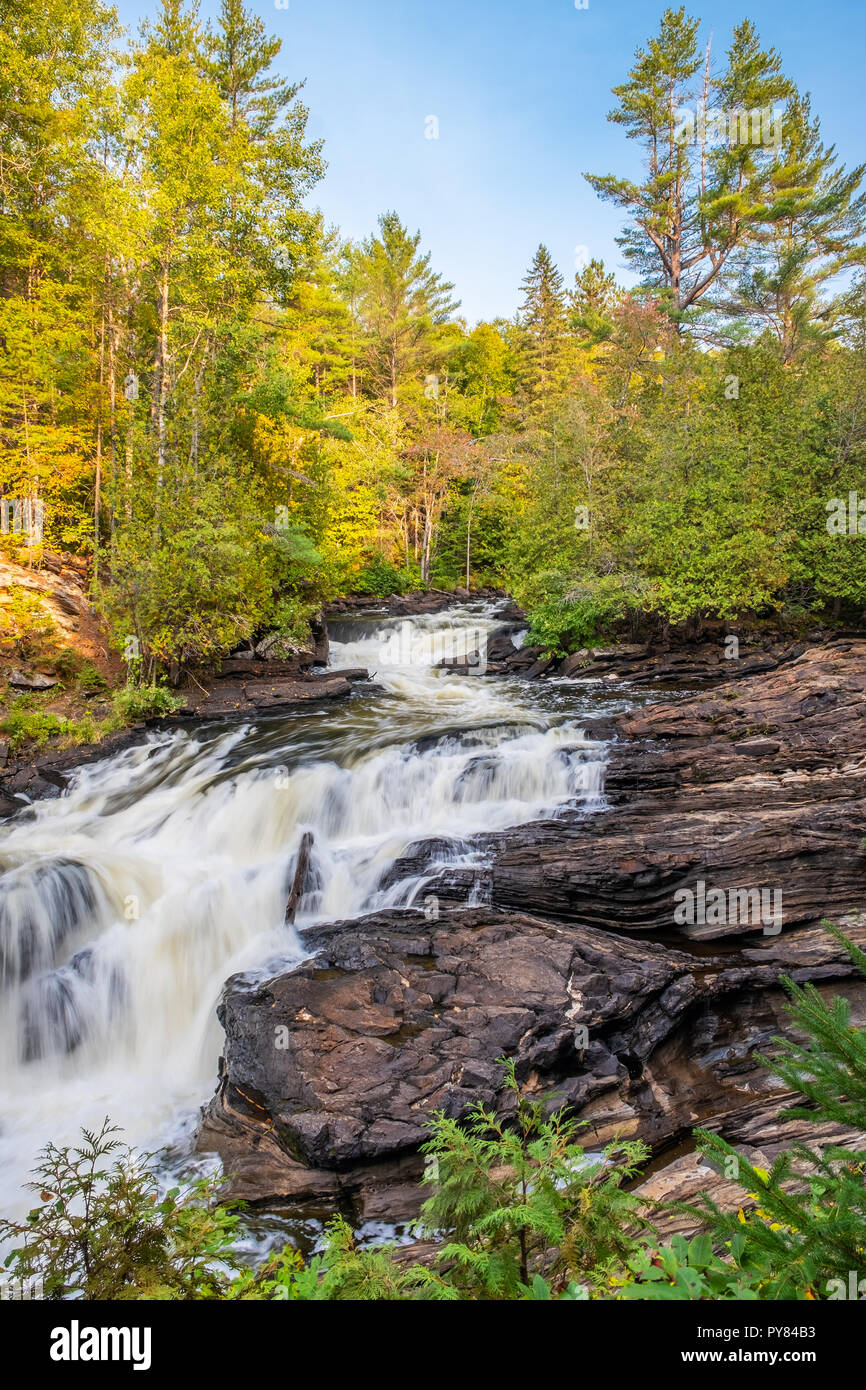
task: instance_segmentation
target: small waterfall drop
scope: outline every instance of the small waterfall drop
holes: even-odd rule
[[[307,925],[417,900],[427,880],[420,874],[395,881],[387,872],[411,846],[425,840],[448,843],[453,862],[476,863],[471,837],[577,807],[594,808],[603,793],[603,749],[583,736],[578,720],[561,713],[553,717],[530,684],[436,670],[443,653],[476,650],[498,623],[493,604],[411,620],[357,621],[336,626],[330,664],[370,669],[379,691],[357,693],[345,703],[262,715],[254,724],[208,726],[151,736],[147,742],[82,770],[64,797],[38,804],[0,831],[0,1211],[22,1211],[22,1185],[42,1144],[72,1141],[82,1125],[98,1126],[107,1113],[141,1147],[156,1148],[182,1135],[213,1088],[222,1035],[214,1012],[224,980],[238,971],[271,971],[303,960]],[[301,836],[314,833],[310,870],[294,928],[283,925],[285,904]]]

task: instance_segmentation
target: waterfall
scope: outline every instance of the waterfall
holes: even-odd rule
[[[387,872],[412,844],[433,839],[452,863],[477,863],[471,837],[580,806],[592,809],[602,795],[603,749],[583,737],[576,719],[549,712],[532,684],[437,671],[443,649],[475,651],[498,622],[492,604],[416,620],[343,623],[332,643],[331,666],[369,668],[379,688],[337,705],[257,716],[255,724],[207,726],[150,736],[146,743],[81,770],[66,795],[37,805],[0,831],[0,1210],[22,1210],[21,1186],[42,1143],[67,1142],[108,1115],[140,1146],[156,1148],[181,1137],[214,1085],[221,1035],[214,1013],[223,982],[235,972],[271,972],[304,959],[304,930],[309,924],[417,900],[428,880],[421,875],[396,880]],[[284,926],[284,909],[299,843],[306,830],[314,835],[310,869],[294,927]]]

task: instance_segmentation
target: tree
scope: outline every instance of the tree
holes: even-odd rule
[[[410,503],[417,546],[420,550],[421,578],[423,584],[429,585],[435,537],[446,503],[456,481],[468,475],[477,446],[469,434],[433,424],[406,451],[406,456],[418,464],[411,484]]]
[[[80,1144],[61,1148],[49,1143],[42,1152],[30,1188],[41,1196],[25,1223],[0,1219],[0,1238],[20,1241],[12,1255],[18,1279],[42,1278],[46,1297],[106,1300],[211,1298],[225,1296],[232,1278],[227,1268],[238,1233],[239,1217],[218,1202],[219,1183],[212,1178],[198,1179],[163,1195],[149,1155],[136,1154],[115,1137],[119,1131],[106,1120],[99,1131],[83,1131]]]
[[[774,218],[759,234],[748,255],[741,259],[741,276],[728,312],[743,314],[760,328],[769,328],[778,342],[783,361],[789,364],[808,343],[823,344],[838,332],[839,303],[821,297],[822,289],[842,271],[866,260],[863,237],[866,232],[866,193],[859,193],[866,165],[861,165],[849,172],[839,165],[833,147],[827,148],[821,140],[819,118],[812,116],[809,96],[796,95],[790,102],[784,123],[779,168],[772,174]]]
[[[304,199],[324,173],[323,142],[307,140],[308,108],[297,98],[304,84],[288,82],[274,75],[270,68],[282,49],[281,40],[267,36],[263,22],[244,6],[243,0],[222,0],[217,28],[207,27],[203,40],[206,69],[227,109],[231,142],[226,236],[230,250],[278,297],[291,290],[300,264],[314,254],[322,236],[318,216],[304,208]]]
[[[431,254],[420,255],[421,233],[410,234],[395,212],[387,212],[379,218],[380,233],[347,250],[347,274],[351,282],[356,313],[366,340],[366,372],[370,390],[387,396],[393,408],[398,404],[398,389],[408,376],[434,364],[442,326],[453,316],[460,304],[450,299],[453,286],[430,268]]]
[[[439,1257],[442,1263],[454,1265],[448,1279],[470,1296],[498,1299],[527,1296],[533,1276],[543,1271],[564,1285],[578,1272],[593,1278],[631,1252],[640,1222],[638,1201],[622,1188],[635,1175],[648,1150],[639,1141],[608,1145],[594,1161],[588,1160],[577,1142],[579,1124],[559,1111],[545,1118],[542,1103],[529,1101],[520,1091],[513,1059],[505,1060],[505,1086],[515,1107],[511,1122],[476,1103],[462,1123],[441,1113],[434,1119],[432,1138],[422,1147],[432,1165],[425,1178],[434,1190],[422,1209],[427,1229],[450,1233]]]
[[[522,283],[523,299],[519,313],[519,322],[524,336],[522,381],[530,399],[535,402],[545,402],[561,382],[561,350],[566,333],[566,309],[563,277],[555,265],[548,249],[543,244],[538,247],[528,272]]]
[[[734,1172],[755,1203],[754,1210],[726,1212],[706,1196],[695,1209],[715,1240],[729,1243],[735,1267],[750,1272],[759,1285],[762,1298],[849,1297],[848,1274],[853,1269],[859,1283],[866,1230],[866,1150],[862,1141],[866,1119],[866,1032],[851,1025],[851,1002],[838,996],[827,1002],[812,983],[801,987],[782,977],[789,996],[788,1012],[799,1036],[772,1038],[777,1053],[763,1061],[799,1103],[786,1107],[783,1118],[844,1131],[850,1138],[830,1145],[798,1143],[780,1153],[769,1171],[760,1169],[718,1135],[698,1130],[699,1147],[707,1161],[724,1172]],[[843,946],[861,973],[866,974],[866,955],[828,921],[824,925]]]
[[[488,434],[498,427],[515,389],[517,369],[516,355],[499,325],[480,322],[471,333],[456,344],[449,358],[449,371],[457,392],[456,401],[451,403],[452,416],[456,414],[461,424],[477,436]]]
[[[106,114],[113,102],[112,48],[118,33],[114,11],[96,0],[8,3],[0,4],[0,351],[0,489],[8,496],[46,499],[46,538],[60,545],[86,546],[92,533],[91,484],[95,465],[93,419],[99,412],[93,380],[98,376],[100,286],[105,264],[93,245],[92,210],[102,191],[100,156]]]
[[[626,210],[632,223],[619,239],[629,262],[644,275],[645,282],[663,290],[676,321],[706,296],[736,249],[749,247],[772,216],[772,173],[779,163],[772,141],[774,107],[792,93],[792,84],[782,75],[780,58],[774,49],[762,50],[754,26],[747,20],[736,28],[725,71],[717,79],[711,74],[709,46],[703,60],[698,43],[699,22],[681,8],[665,10],[658,36],[639,50],[627,81],[613,89],[620,102],[607,119],[626,128],[627,137],[641,143],[648,174],[642,183],[613,176],[585,175],[600,196]]]
[[[622,295],[613,273],[606,273],[603,260],[593,258],[584,268],[576,273],[574,285],[568,296],[570,329],[581,339],[581,346],[592,347],[607,340],[613,332],[613,312]]]

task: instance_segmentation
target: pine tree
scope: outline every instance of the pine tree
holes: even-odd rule
[[[799,1142],[781,1153],[769,1171],[759,1169],[718,1135],[698,1131],[701,1151],[722,1172],[733,1173],[755,1204],[754,1211],[727,1213],[707,1197],[697,1208],[716,1239],[730,1242],[735,1265],[759,1279],[762,1298],[847,1296],[848,1271],[855,1271],[858,1281],[866,1276],[866,1147],[866,1032],[851,1025],[851,1004],[842,996],[826,1002],[814,985],[797,986],[789,979],[782,979],[790,997],[789,1014],[804,1041],[776,1036],[777,1053],[763,1059],[767,1067],[802,1101],[783,1110],[783,1118],[851,1130],[850,1142],[822,1147]],[[866,976],[866,955],[830,923],[824,924]],[[834,1287],[840,1279],[847,1287],[841,1294]]]
[[[780,58],[774,49],[762,50],[753,25],[747,20],[736,28],[725,71],[716,79],[711,72],[709,47],[703,57],[698,42],[699,23],[681,8],[665,10],[658,35],[639,50],[627,81],[612,90],[620,102],[607,119],[624,127],[628,138],[640,142],[649,174],[641,183],[613,176],[585,175],[597,194],[627,211],[631,223],[619,239],[628,260],[648,284],[662,290],[676,321],[705,297],[736,249],[748,247],[773,215],[769,202],[771,173],[777,162],[772,142],[764,143],[773,108],[792,93],[792,84],[782,75]],[[747,113],[763,114],[759,143]]]
[[[621,295],[614,275],[605,272],[603,260],[593,258],[584,268],[576,273],[574,286],[569,294],[569,321],[571,329],[580,338],[582,346],[590,347],[606,340],[613,332],[613,312]]]
[[[773,221],[761,234],[745,265],[729,311],[742,314],[761,329],[768,327],[777,340],[783,361],[787,364],[809,343],[821,344],[835,335],[841,304],[821,296],[825,285],[844,270],[866,260],[863,238],[866,233],[866,193],[859,192],[866,168],[863,164],[848,172],[839,164],[833,147],[826,147],[821,139],[819,118],[812,116],[810,98],[798,94],[790,103],[785,119],[779,167],[773,177]]]
[[[431,254],[420,255],[421,232],[410,234],[395,212],[387,212],[379,218],[380,235],[368,238],[358,246],[348,248],[346,274],[365,344],[366,378],[373,393],[387,395],[392,407],[397,406],[399,386],[410,376],[434,365],[443,327],[452,318],[460,304],[450,298],[453,286],[430,268]]]
[[[519,313],[519,323],[523,333],[522,384],[531,401],[544,403],[561,383],[562,369],[562,349],[566,334],[566,307],[563,278],[555,264],[547,247],[541,244],[536,252],[528,272],[521,285],[523,297]]]

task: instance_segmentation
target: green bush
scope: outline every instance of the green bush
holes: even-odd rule
[[[58,651],[52,658],[52,663],[57,674],[66,685],[70,684],[75,680],[85,664],[80,654],[73,648],[66,646]]]
[[[79,669],[77,678],[79,687],[83,693],[101,693],[107,689],[107,682],[99,670],[91,662],[84,662]]]
[[[8,601],[0,610],[0,631],[13,641],[16,653],[25,660],[37,658],[45,652],[46,645],[56,632],[54,620],[43,605],[39,597],[22,585],[11,584],[8,589]]]
[[[529,644],[542,647],[551,654],[560,657],[583,647],[590,647],[610,638],[635,606],[634,596],[628,594],[618,575],[590,579],[577,586],[572,586],[565,595],[553,594],[536,604],[529,613],[530,628],[527,638]]]
[[[70,722],[64,717],[44,710],[33,694],[25,694],[12,699],[8,713],[0,722],[0,730],[9,737],[10,747],[14,753],[25,743],[30,741],[38,747],[42,746],[53,736],[66,733]]]
[[[40,1194],[40,1204],[31,1210],[24,1223],[0,1219],[0,1240],[19,1241],[5,1262],[19,1280],[42,1277],[45,1297],[105,1300],[209,1298],[225,1295],[233,1275],[224,1267],[236,1238],[239,1219],[216,1199],[217,1179],[196,1180],[185,1188],[173,1188],[162,1198],[152,1168],[113,1136],[119,1131],[106,1120],[98,1134],[83,1130],[83,1144],[60,1149],[49,1143],[43,1151],[30,1189]]]
[[[634,1178],[649,1151],[640,1141],[608,1145],[597,1158],[589,1159],[575,1139],[581,1125],[560,1111],[545,1119],[541,1103],[528,1101],[519,1090],[513,1060],[504,1060],[506,1089],[514,1100],[514,1119],[504,1122],[480,1104],[471,1108],[465,1123],[438,1114],[433,1121],[433,1136],[422,1148],[432,1162],[426,1177],[435,1190],[422,1209],[425,1232],[450,1232],[439,1259],[452,1268],[448,1279],[466,1295],[490,1300],[526,1296],[534,1273],[541,1272],[564,1287],[574,1276],[599,1283],[631,1253],[635,1244],[634,1230],[642,1228],[638,1201],[622,1189],[624,1183]]]
[[[381,556],[375,556],[351,580],[351,586],[356,594],[384,598],[396,594],[403,594],[416,585],[413,577],[407,570],[401,569]]]
[[[111,726],[110,722],[99,724],[89,712],[77,721],[44,709],[44,701],[51,698],[49,691],[44,694],[31,692],[15,697],[11,702],[8,713],[0,722],[0,730],[8,736],[11,750],[15,752],[24,744],[32,744],[36,747],[42,747],[54,737],[75,744],[96,743]]]
[[[148,718],[168,716],[181,707],[182,702],[165,687],[156,683],[146,683],[139,685],[130,684],[116,691],[113,698],[114,711],[118,719],[124,724],[140,721]]]
[[[707,1197],[693,1209],[717,1241],[729,1243],[733,1263],[761,1281],[761,1298],[783,1299],[826,1296],[833,1280],[847,1280],[849,1270],[862,1271],[866,1254],[866,1150],[860,1137],[866,1130],[866,1032],[851,1025],[849,1001],[839,996],[827,1004],[813,984],[799,986],[783,976],[790,1000],[787,1012],[805,1040],[775,1037],[776,1055],[762,1059],[769,1070],[802,1099],[802,1104],[786,1108],[784,1118],[849,1128],[854,1136],[850,1146],[833,1145],[823,1149],[799,1142],[780,1154],[768,1172],[755,1166],[718,1135],[699,1131],[699,1148],[713,1166],[735,1171],[754,1207],[734,1213],[724,1212]],[[829,922],[824,925],[845,948],[865,976],[866,956]]]

